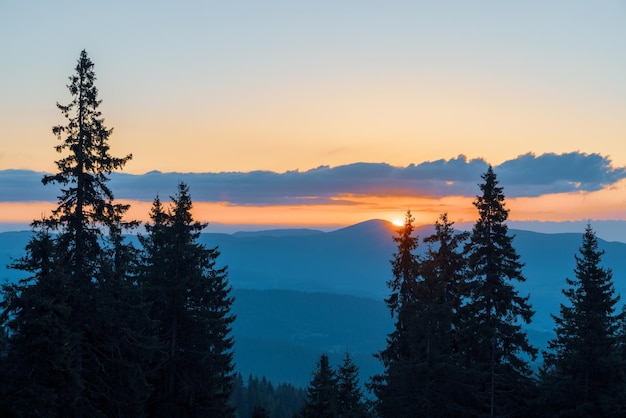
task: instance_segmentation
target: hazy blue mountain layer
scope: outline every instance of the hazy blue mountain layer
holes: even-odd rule
[[[210,247],[218,246],[221,253],[217,263],[229,265],[229,279],[234,288],[235,303],[233,309],[237,317],[234,326],[236,368],[244,374],[264,375],[276,382],[289,382],[303,386],[310,380],[310,373],[321,352],[329,352],[332,364],[339,363],[345,351],[350,351],[365,377],[379,371],[381,366],[371,355],[384,347],[386,334],[392,329],[392,321],[383,302],[388,293],[386,282],[391,276],[389,261],[396,248],[392,240],[394,226],[384,221],[370,221],[328,233],[303,229],[281,230],[227,234],[204,233],[200,241]],[[527,281],[518,286],[522,295],[530,293],[533,307],[536,313],[528,335],[536,345],[544,345],[554,326],[549,314],[558,312],[559,304],[565,300],[561,293],[566,277],[573,277],[574,256],[580,246],[581,234],[549,234],[512,230],[516,236],[513,243],[525,264],[524,271]],[[0,279],[16,280],[17,272],[5,269],[10,260],[23,254],[31,232],[0,232]],[[602,265],[613,270],[617,293],[626,293],[626,243],[600,241],[600,248],[606,250]],[[419,237],[431,234],[432,226],[417,229]],[[427,247],[421,244],[421,252]]]

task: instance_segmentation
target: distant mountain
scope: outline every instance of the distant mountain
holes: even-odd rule
[[[210,233],[202,235],[199,241],[210,247],[218,246],[221,253],[218,262],[229,266],[229,280],[235,288],[252,289],[280,289],[309,292],[337,293],[372,298],[380,301],[389,294],[386,283],[391,277],[390,260],[397,247],[391,238],[395,233],[396,227],[387,221],[372,220],[331,232],[298,229],[282,231],[275,230],[250,233],[222,234]],[[531,294],[531,302],[536,312],[532,327],[543,330],[551,330],[554,326],[549,314],[558,312],[560,302],[565,300],[561,293],[566,277],[572,277],[575,264],[574,257],[581,242],[581,234],[568,233],[548,234],[518,230],[510,230],[515,236],[513,243],[525,264],[524,271],[527,281],[518,285],[521,294]],[[599,241],[600,247],[606,251],[603,260],[603,266],[612,268],[617,291],[626,295],[626,243]],[[22,255],[30,233],[26,232],[0,232],[0,279],[5,277],[14,280],[18,272],[3,269],[11,258]],[[422,238],[432,233],[432,225],[416,228],[416,233]],[[425,252],[426,246],[422,243],[418,251]]]
[[[310,371],[321,351],[336,352],[337,362],[345,349],[355,353],[355,359],[365,374],[376,372],[377,362],[371,355],[384,347],[385,335],[393,324],[382,300],[389,294],[386,283],[391,277],[390,260],[397,247],[392,239],[396,227],[387,221],[372,220],[331,232],[307,230],[269,231],[231,234],[202,234],[200,241],[210,247],[218,246],[221,253],[217,264],[229,266],[229,279],[235,290],[236,301],[234,311],[239,316],[235,323],[236,359],[242,373],[264,374],[276,381],[299,383],[310,378]],[[574,257],[581,243],[581,234],[568,233],[548,234],[519,230],[510,230],[515,236],[513,243],[521,257],[527,281],[518,285],[521,295],[530,294],[530,301],[536,313],[529,328],[529,335],[535,344],[543,346],[555,326],[549,314],[558,313],[566,277],[573,277]],[[626,243],[599,241],[600,248],[605,250],[602,266],[613,269],[616,290],[626,296]],[[22,256],[31,232],[0,232],[0,278],[18,279],[17,272],[4,269],[10,258]],[[422,238],[432,233],[432,226],[417,227],[416,233]],[[420,244],[420,252],[428,247]]]
[[[301,229],[276,229],[256,231],[239,231],[232,234],[235,237],[254,237],[263,236],[276,237],[299,236],[306,236],[323,234],[322,231],[310,229],[303,228]]]

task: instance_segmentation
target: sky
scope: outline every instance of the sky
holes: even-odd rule
[[[113,1],[101,2],[4,0],[0,2],[0,184],[0,222],[12,225],[42,217],[54,205],[56,191],[40,187],[41,174],[54,171],[56,140],[50,128],[65,121],[55,105],[72,101],[66,86],[82,48],[94,62],[102,113],[113,132],[110,144],[113,155],[134,154],[123,173],[112,178],[116,197],[132,203],[131,215],[144,220],[156,193],[163,198],[174,193],[177,181],[189,181],[197,218],[214,224],[337,227],[373,218],[399,220],[409,208],[419,223],[433,223],[443,211],[459,222],[469,222],[477,216],[471,202],[479,192],[480,176],[489,164],[494,165],[514,221],[555,222],[589,220],[626,220],[626,1],[601,1],[364,1],[182,1]]]

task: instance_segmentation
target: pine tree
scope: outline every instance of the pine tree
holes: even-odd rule
[[[74,99],[69,105],[56,105],[68,120],[67,125],[54,126],[53,132],[61,143],[55,149],[60,153],[67,151],[69,155],[55,162],[58,169],[56,174],[43,176],[42,184],[58,184],[62,187],[58,206],[49,218],[34,222],[35,226],[44,225],[52,230],[61,232],[60,241],[68,251],[69,265],[76,281],[90,282],[96,273],[94,263],[102,247],[98,241],[102,234],[102,227],[112,228],[131,227],[134,223],[126,223],[121,220],[129,205],[114,203],[113,193],[107,185],[111,172],[121,168],[131,159],[132,155],[119,158],[110,155],[108,141],[113,129],[106,129],[99,107],[98,91],[94,83],[96,79],[92,63],[84,49],[80,55],[76,69],[76,74],[70,77],[71,84],[67,86]]]
[[[512,281],[523,282],[522,265],[512,243],[513,237],[509,235],[506,223],[509,211],[505,207],[505,197],[491,166],[482,177],[485,182],[479,185],[482,193],[474,202],[480,216],[471,231],[470,240],[465,247],[470,273],[468,301],[460,315],[463,321],[460,328],[463,332],[461,343],[464,348],[467,364],[473,371],[475,413],[493,416],[523,414],[529,391],[532,387],[531,372],[527,358],[535,358],[537,350],[529,344],[526,334],[521,328],[522,322],[529,323],[533,314],[527,297],[520,297]]]
[[[327,354],[322,354],[317,364],[311,381],[306,390],[307,394],[305,403],[300,413],[300,418],[334,418],[338,416],[337,407],[337,380],[335,372],[331,368]]]
[[[415,362],[418,366],[418,384],[417,388],[420,410],[417,416],[434,417],[443,417],[463,415],[464,411],[461,400],[465,396],[463,383],[467,378],[460,367],[458,332],[461,325],[460,312],[466,290],[467,262],[459,247],[467,240],[468,233],[457,233],[453,228],[454,223],[448,220],[447,214],[442,214],[435,224],[435,233],[423,240],[429,246],[426,255],[420,264],[420,279],[416,282],[414,292],[416,300],[415,309],[417,333]]]
[[[349,353],[346,353],[343,363],[338,367],[337,374],[337,417],[346,418],[364,418],[369,416],[366,405],[364,401],[363,394],[359,382],[359,370],[350,357]]]
[[[393,262],[395,279],[389,283],[392,290],[397,289],[387,301],[390,309],[399,311],[395,331],[389,336],[387,349],[379,354],[386,367],[385,375],[374,377],[371,385],[378,399],[377,408],[380,415],[386,417],[406,416],[417,417],[423,416],[428,417],[462,415],[465,410],[459,406],[459,397],[463,395],[462,378],[466,378],[460,371],[457,333],[461,322],[459,316],[466,286],[466,261],[459,248],[467,238],[467,233],[456,233],[445,213],[435,224],[435,233],[423,240],[429,245],[425,258],[419,259],[413,254],[418,245],[417,238],[412,236],[412,218],[409,212],[404,229],[399,231],[398,251]],[[399,300],[403,300],[401,304],[392,305]]]
[[[549,352],[544,352],[545,363],[542,372],[544,401],[543,408],[549,415],[576,416],[626,416],[626,400],[624,396],[625,379],[624,374],[625,361],[620,341],[619,328],[624,319],[624,312],[616,313],[615,308],[620,296],[615,295],[611,271],[600,266],[602,256],[604,252],[598,249],[598,240],[590,225],[587,225],[579,252],[576,256],[575,279],[565,279],[569,287],[562,292],[567,297],[568,305],[560,304],[560,316],[554,316],[556,337],[548,343]]]
[[[135,361],[135,347],[124,331],[134,329],[137,310],[123,300],[136,302],[124,271],[109,274],[121,266],[110,264],[131,248],[123,242],[120,231],[135,226],[136,222],[126,222],[122,220],[129,207],[115,202],[113,194],[107,184],[112,171],[122,168],[132,156],[117,158],[110,155],[108,141],[112,131],[106,128],[100,111],[94,66],[86,52],[82,50],[68,87],[73,99],[69,105],[56,105],[67,119],[67,124],[54,127],[53,132],[61,143],[55,149],[65,156],[56,162],[58,173],[42,177],[43,185],[56,184],[61,187],[58,205],[49,216],[32,223],[36,233],[24,256],[13,267],[28,272],[32,276],[14,288],[5,288],[5,318],[10,319],[12,354],[27,362],[19,372],[28,373],[23,382],[27,386],[15,392],[20,395],[32,390],[50,394],[47,415],[88,416],[123,414],[140,414],[142,399],[147,391],[142,372],[132,368],[133,377],[126,376],[127,365]],[[50,328],[38,328],[33,314],[53,320]],[[122,329],[106,321],[124,319],[126,326]],[[57,372],[68,378],[51,379]],[[107,248],[106,231],[113,240]],[[42,354],[37,358],[29,358],[29,352]],[[131,308],[122,312],[121,307]],[[35,382],[31,376],[39,376]]]
[[[233,374],[231,325],[235,318],[230,312],[233,301],[227,279],[226,267],[216,268],[216,261],[219,255],[217,248],[209,249],[198,243],[200,233],[206,224],[194,221],[191,211],[192,203],[188,188],[184,183],[180,183],[176,195],[172,197],[170,208],[166,211],[157,197],[154,202],[151,214],[152,223],[145,226],[149,234],[140,239],[144,249],[144,266],[141,281],[152,304],[151,317],[156,323],[159,346],[155,367],[156,372],[151,381],[154,390],[150,402],[149,415],[173,417],[186,416],[232,416],[234,411],[230,403]]]
[[[413,235],[414,229],[413,223],[414,219],[408,210],[404,226],[398,230],[398,236],[393,238],[398,245],[394,258],[391,262],[393,277],[387,284],[391,291],[390,295],[385,301],[395,319],[394,331],[387,336],[387,347],[375,356],[381,360],[385,369],[383,374],[374,376],[368,385],[377,397],[376,408],[379,414],[384,417],[417,416],[422,407],[417,401],[416,387],[419,386],[417,365],[415,361],[417,334],[415,289],[419,274],[419,259],[415,252],[418,248],[419,238]]]

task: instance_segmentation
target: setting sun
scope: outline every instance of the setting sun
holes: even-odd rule
[[[392,219],[392,224],[396,226],[399,226],[400,227],[404,225],[404,222],[402,220],[398,219],[394,219],[393,221]]]

